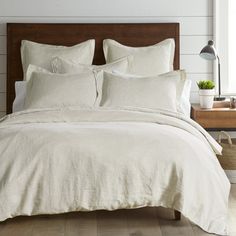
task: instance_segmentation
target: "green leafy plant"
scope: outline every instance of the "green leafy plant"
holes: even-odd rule
[[[215,88],[215,85],[213,81],[209,80],[204,80],[197,82],[197,84],[200,90],[201,89],[211,89]]]

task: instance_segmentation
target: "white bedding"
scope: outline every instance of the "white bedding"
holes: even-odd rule
[[[0,121],[0,221],[19,215],[52,214],[73,211],[89,211],[99,209],[114,210],[120,208],[135,208],[147,206],[161,206],[176,209],[206,231],[223,235],[227,234],[226,222],[228,206],[228,197],[230,185],[224,173],[217,160],[214,152],[221,153],[221,147],[199,126],[191,120],[180,115],[158,111],[128,109],[122,110],[101,109],[92,110],[86,109],[77,110],[69,108],[63,110],[30,110],[17,113],[7,116]]]

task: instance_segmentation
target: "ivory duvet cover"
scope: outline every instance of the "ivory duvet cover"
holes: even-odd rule
[[[191,120],[175,113],[168,113],[160,111],[129,109],[76,109],[68,108],[63,110],[52,109],[36,110],[29,110],[12,114],[3,118],[0,123],[0,221],[19,215],[51,214],[75,211],[90,211],[100,209],[114,210],[121,208],[135,208],[147,206],[161,206],[176,209],[207,232],[225,235],[227,234],[226,222],[228,206],[228,198],[230,185],[214,154],[221,152],[221,147],[199,126]]]

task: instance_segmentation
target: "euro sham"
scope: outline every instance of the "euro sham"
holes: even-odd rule
[[[106,61],[106,63],[110,63],[116,60],[126,56],[132,55],[134,57],[130,63],[129,70],[128,72],[132,74],[146,76],[156,74],[161,74],[169,72],[173,70],[174,55],[175,49],[175,43],[174,39],[167,39],[161,42],[151,46],[141,47],[131,47],[123,45],[116,41],[111,39],[105,39],[103,42],[103,49]]]
[[[21,45],[21,55],[24,77],[25,78],[26,73],[27,69],[30,64],[36,65],[48,70],[51,71],[51,59],[57,56],[70,61],[76,64],[80,63],[88,65],[91,65],[93,60],[95,47],[95,41],[96,40],[92,39],[70,47],[64,46],[60,46],[44,44],[34,42],[26,40],[22,40]]]
[[[106,72],[103,72],[103,82],[102,89],[98,91],[98,102],[100,106],[109,107],[134,107],[166,110],[176,112],[178,107],[179,106],[186,80],[184,71],[174,71],[165,74],[153,76],[145,77],[128,75],[124,76],[119,75]]]

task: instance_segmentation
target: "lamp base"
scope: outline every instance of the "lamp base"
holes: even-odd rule
[[[223,101],[227,98],[224,97],[214,97],[214,101]]]

